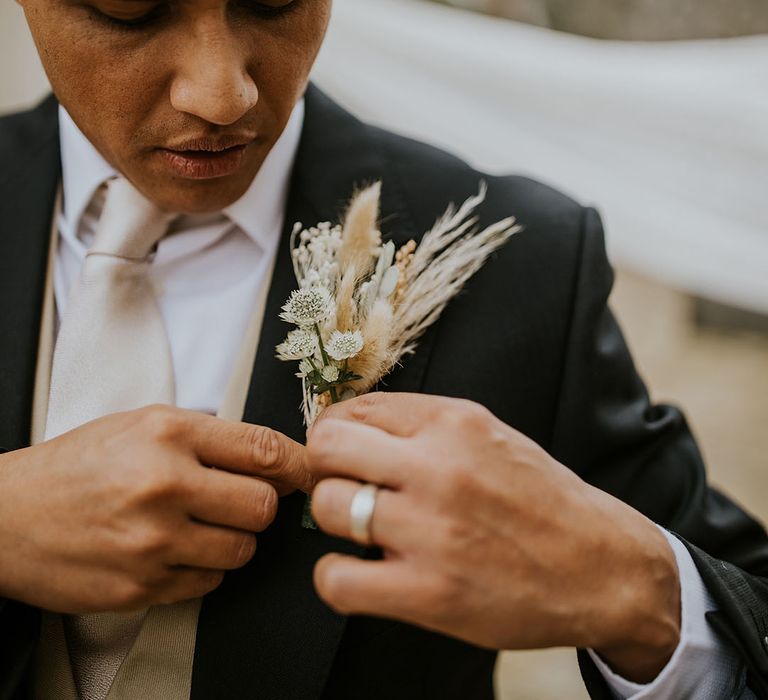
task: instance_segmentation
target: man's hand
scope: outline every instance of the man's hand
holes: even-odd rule
[[[365,561],[332,553],[318,561],[314,581],[320,597],[344,614],[366,614],[396,618],[494,649],[522,649],[558,646],[589,647],[597,650],[620,675],[637,682],[650,682],[667,663],[679,641],[679,580],[673,552],[655,525],[625,504],[585,483],[526,437],[499,421],[481,406],[465,401],[416,395],[372,394],[328,408],[311,432],[308,444],[309,467],[321,480],[313,493],[313,512],[319,527],[332,534],[348,538],[350,504],[362,481],[381,485],[371,527],[372,541],[384,549],[384,561]]]
[[[0,596],[63,613],[129,610],[201,596],[219,586],[225,571],[241,567],[251,559],[256,549],[256,536],[275,519],[279,492],[311,488],[312,481],[305,469],[304,447],[267,428],[225,421],[172,407],[156,406],[101,418],[46,443],[0,456]]]

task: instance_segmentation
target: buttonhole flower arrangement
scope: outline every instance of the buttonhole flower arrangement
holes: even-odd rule
[[[457,209],[452,204],[418,245],[412,240],[397,250],[393,241],[384,242],[378,226],[381,183],[376,183],[354,195],[342,224],[321,223],[307,229],[297,222],[291,236],[292,261],[298,285],[284,305],[279,318],[296,327],[276,349],[279,360],[298,362],[298,376],[302,382],[304,420],[309,427],[325,406],[368,392],[406,356],[414,351],[418,340],[470,278],[484,264],[489,255],[521,229],[510,217],[479,231],[474,211],[485,200],[486,186]]]
[[[493,252],[521,229],[511,217],[480,230],[473,212],[485,200],[486,186],[481,184],[479,193],[457,208],[451,205],[419,242],[410,241],[397,250],[393,241],[384,241],[378,226],[381,189],[380,181],[354,195],[341,225],[324,222],[308,228],[296,222],[291,237],[292,262],[298,285],[282,308],[280,318],[295,327],[276,348],[279,360],[299,362],[297,376],[302,382],[303,396],[302,408],[306,425],[310,427],[325,406],[366,393],[416,348],[417,341]],[[314,527],[307,506],[304,519],[305,526]]]

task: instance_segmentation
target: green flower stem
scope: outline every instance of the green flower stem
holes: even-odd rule
[[[311,511],[312,505],[311,495],[306,495],[302,515],[302,527],[305,529],[317,530],[318,527],[314,519]]]
[[[305,529],[317,530],[318,526],[315,522],[311,512],[312,502],[310,495],[306,495],[302,515],[302,527]],[[329,365],[330,361],[324,346],[321,333],[317,323],[313,325],[318,338],[320,351],[325,365]],[[329,388],[332,403],[338,403],[338,397],[335,386]],[[318,370],[313,360],[309,358],[313,368]]]
[[[325,366],[330,365],[330,360],[326,352],[319,327],[318,323],[314,323],[314,328],[318,338],[321,353]],[[331,386],[329,390],[331,398],[332,403],[338,403],[338,397],[335,386]]]

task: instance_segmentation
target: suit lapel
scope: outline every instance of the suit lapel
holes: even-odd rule
[[[0,317],[3,327],[0,337],[0,385],[4,394],[0,406],[0,446],[11,450],[29,445],[34,379],[50,232],[55,196],[60,177],[57,108],[56,102],[51,98],[34,111],[6,123],[10,128],[2,134],[10,137],[7,147],[0,143],[4,169],[0,175]]]
[[[257,697],[292,700],[313,700],[320,697],[345,626],[345,619],[329,610],[316,595],[311,580],[315,562],[328,551],[363,554],[362,548],[301,527],[303,493],[282,499],[276,522],[260,537],[257,555],[247,568],[229,574],[220,588],[205,598],[200,617],[192,685],[192,700],[207,700],[214,697]],[[378,133],[349,116],[312,86],[307,92],[305,126],[293,176],[284,229],[268,300],[244,417],[247,422],[268,425],[303,443],[304,430],[300,408],[301,392],[294,365],[276,360],[274,346],[283,339],[289,327],[277,317],[281,306],[295,287],[288,240],[294,221],[309,225],[325,220],[337,221],[355,187],[384,178],[382,213],[385,222],[402,233],[393,239],[401,245],[415,232],[398,187],[376,142]],[[394,375],[393,383],[401,390],[418,390],[428,353],[426,345]]]
[[[358,553],[358,548],[301,527],[303,493],[282,499],[277,520],[268,531],[260,535],[256,557],[247,568],[228,574],[222,586],[204,599],[200,615],[192,683],[191,700],[209,700],[216,697],[255,697],[309,700],[320,695],[344,626],[344,619],[333,613],[317,598],[312,585],[312,570],[316,560],[330,550]],[[272,427],[300,442],[304,441],[304,428],[300,409],[301,393],[294,367],[275,358],[274,348],[289,329],[278,317],[279,310],[295,285],[288,244],[290,225],[297,220],[312,222],[319,220],[298,183],[295,172],[287,210],[285,231],[279,249],[244,415],[245,421]]]

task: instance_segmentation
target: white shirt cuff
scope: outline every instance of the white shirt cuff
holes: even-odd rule
[[[750,696],[744,694],[745,672],[737,653],[711,629],[705,618],[705,613],[716,609],[716,604],[707,590],[686,547],[675,536],[660,528],[674,551],[681,584],[681,635],[679,644],[669,662],[653,682],[646,685],[631,682],[614,673],[594,651],[588,650],[592,659],[618,700],[678,700],[683,697],[718,700]]]

